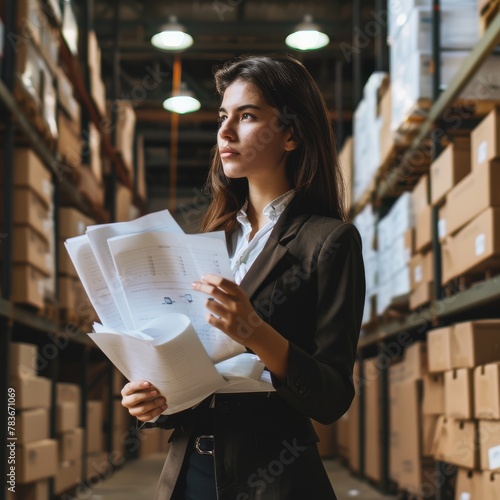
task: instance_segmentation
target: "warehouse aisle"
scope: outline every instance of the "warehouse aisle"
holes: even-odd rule
[[[130,462],[118,471],[110,478],[105,480],[94,488],[90,500],[136,500],[140,498],[145,500],[153,498],[156,487],[156,481],[160,474],[164,460],[164,454],[153,454],[141,459]],[[337,460],[325,460],[325,466],[331,480],[335,487],[339,500],[353,498],[361,500],[395,500],[396,497],[382,495],[365,483],[352,477],[346,469],[340,465]]]

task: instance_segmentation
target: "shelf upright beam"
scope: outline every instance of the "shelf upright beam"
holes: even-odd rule
[[[5,113],[4,123],[6,144],[4,153],[3,186],[2,200],[4,217],[4,224],[0,240],[1,250],[3,255],[2,264],[2,278],[1,291],[3,296],[9,299],[11,295],[12,275],[13,196],[13,168],[15,127],[11,113]],[[14,88],[16,57],[15,49],[7,34],[16,34],[16,2],[12,1],[6,4],[4,48],[4,56],[2,78],[7,89],[12,93]],[[13,329],[12,318],[8,315],[0,319],[0,388],[2,401],[9,402],[9,382],[10,364],[9,355]],[[10,466],[7,462],[7,443],[15,443],[15,441],[9,441],[9,413],[5,404],[5,410],[0,413],[0,447],[2,454],[0,461],[0,474],[2,478],[8,478],[7,474],[10,470]],[[6,484],[0,488],[0,500],[6,500]],[[15,433],[15,426],[12,427]]]
[[[339,59],[335,64],[335,106],[337,114],[335,132],[336,143],[340,149],[344,141],[344,127],[343,104],[343,61]]]
[[[356,109],[362,97],[361,70],[361,50],[359,46],[359,38],[356,37],[361,30],[361,20],[362,4],[361,0],[353,0],[352,5],[353,33],[352,43],[353,49],[352,53],[353,63],[353,104],[352,109]]]
[[[379,376],[380,400],[380,421],[381,451],[380,477],[381,477],[380,485],[381,491],[385,494],[389,494],[390,490],[389,464],[390,456],[390,410],[389,377],[389,365],[386,353],[383,348],[385,343],[381,342],[379,346],[379,351],[377,357],[378,372]]]
[[[388,72],[389,70],[389,54],[387,42],[388,13],[387,0],[375,0],[375,15],[376,13],[375,21],[376,25],[375,46],[375,71]]]

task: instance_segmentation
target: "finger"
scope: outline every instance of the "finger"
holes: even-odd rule
[[[211,313],[223,318],[228,314],[228,311],[226,307],[222,304],[216,301],[211,300],[207,300],[205,304],[205,306]]]
[[[214,285],[222,289],[228,293],[237,293],[239,288],[239,287],[236,283],[229,280],[218,275],[212,274],[205,274],[201,276],[201,281],[208,284]]]
[[[122,405],[129,408],[137,405],[144,402],[153,400],[156,397],[161,396],[158,390],[154,389],[149,391],[139,391],[129,395],[122,397]]]
[[[211,314],[207,314],[205,318],[206,318],[207,323],[208,323],[218,329],[225,333],[225,321],[221,318],[219,318]]]
[[[201,282],[195,282],[191,284],[195,290],[200,291],[212,297],[218,301],[224,303],[229,300],[233,300],[237,297],[231,295],[219,288],[214,285],[208,284]]]
[[[144,414],[135,417],[140,421],[147,422],[158,416],[164,412],[167,408],[167,405],[163,405],[165,406],[159,407]]]
[[[151,401],[143,402],[128,408],[129,412],[132,416],[137,416],[145,414],[150,412],[160,407],[166,406],[166,402],[164,398],[158,398]]]
[[[122,396],[126,396],[140,390],[144,390],[149,388],[153,386],[152,385],[149,381],[139,380],[141,381],[131,381],[126,384],[122,389],[121,394]]]

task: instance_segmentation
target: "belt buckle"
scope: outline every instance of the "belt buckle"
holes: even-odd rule
[[[195,448],[198,454],[203,455],[209,455],[213,456],[214,454],[213,444],[214,436],[212,435],[200,435],[196,437],[195,442]],[[212,449],[210,450],[204,450],[200,447],[201,441],[204,439],[208,439],[212,440]]]

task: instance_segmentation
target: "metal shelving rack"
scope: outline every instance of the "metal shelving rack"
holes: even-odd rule
[[[435,91],[433,104],[410,146],[396,164],[394,158],[392,168],[378,182],[372,195],[372,203],[378,207],[390,204],[396,198],[398,179],[405,178],[405,173],[419,153],[430,148],[431,160],[437,156],[440,146],[437,136],[433,133],[439,127],[446,131],[444,117],[445,113],[452,108],[458,97],[481,65],[500,43],[500,15],[498,13],[464,62],[453,80],[443,92],[439,93],[439,74],[435,75],[434,87]],[[370,355],[378,355],[382,352],[384,345],[401,335],[409,336],[413,340],[424,338],[427,329],[463,320],[479,318],[487,310],[489,314],[495,304],[500,302],[500,275],[481,282],[468,289],[458,292],[446,297],[433,300],[428,306],[409,313],[400,319],[388,322],[371,331],[363,332],[358,345],[358,363]],[[380,409],[382,426],[380,430],[382,459],[380,488],[385,492],[391,492],[391,485],[388,468],[389,446],[389,386],[387,370],[381,370],[380,385],[381,392]],[[360,390],[360,476],[364,478],[364,430],[365,410],[363,402],[364,393]],[[442,297],[440,259],[434,259],[434,297]],[[433,0],[433,39],[439,41],[439,0]],[[433,210],[432,219],[432,247],[435,252],[440,252],[437,228],[437,213]],[[453,472],[447,465],[436,461],[436,472],[449,479]],[[439,67],[440,43],[433,42],[433,57],[434,67]],[[436,499],[440,500],[445,498],[445,490],[448,485],[446,481],[438,488]],[[357,205],[351,210],[354,215],[360,212],[363,206]],[[478,121],[478,117],[471,116],[473,124]],[[363,377],[361,369],[360,378],[362,383]]]
[[[59,323],[40,316],[21,306],[14,304],[10,301],[12,273],[12,243],[9,237],[13,230],[12,214],[13,192],[13,177],[11,168],[4,168],[2,201],[4,214],[3,228],[8,236],[0,241],[2,247],[2,295],[0,300],[0,388],[5,395],[9,386],[9,349],[11,341],[16,339],[15,328],[24,327],[37,342],[48,342],[47,338],[64,338],[74,346],[82,349],[81,356],[83,368],[79,382],[82,394],[80,423],[84,430],[84,443],[87,422],[86,409],[86,402],[90,380],[88,373],[91,352],[96,346],[80,329],[71,329],[71,332],[65,332]],[[4,22],[5,43],[0,82],[0,110],[4,110],[5,118],[3,118],[5,147],[3,160],[6,166],[12,165],[16,131],[20,133],[51,173],[57,189],[58,198],[71,201],[72,205],[100,222],[106,222],[105,213],[97,207],[92,206],[81,194],[68,178],[55,156],[44,142],[19,105],[14,97],[14,89],[16,58],[14,47],[8,42],[8,34],[16,33],[16,1],[7,2],[6,18]],[[104,120],[90,96],[84,77],[80,72],[81,65],[86,71],[86,62],[77,65],[60,31],[60,57],[66,68],[75,90],[75,94],[88,120],[92,121],[101,132],[105,124]],[[115,182],[119,181],[133,192],[133,202],[141,211],[145,211],[145,200],[139,197],[127,171],[122,159],[114,147],[108,134],[102,132],[102,150],[111,162],[114,174],[111,179]],[[59,356],[55,356],[49,363],[47,372],[52,380],[52,407],[54,407],[56,394],[56,383],[59,377]],[[86,0],[82,8],[88,13],[93,13],[93,0]],[[7,428],[7,415],[4,411],[0,417],[0,424],[3,430]],[[0,462],[0,473],[5,477],[7,470],[7,462],[2,458]],[[55,438],[55,412],[52,412],[50,435]],[[7,438],[5,432],[0,432],[0,444],[5,448]],[[112,396],[112,366],[110,364],[109,395]],[[4,486],[0,491],[0,500],[5,500],[6,491]],[[82,28],[88,29],[88,18],[84,17]],[[83,472],[85,478],[85,462],[86,448],[84,445]],[[54,485],[51,479],[50,496],[54,496]],[[109,449],[112,445],[111,437],[106,444]],[[111,419],[113,403],[110,399]],[[58,232],[56,219],[56,240]]]

